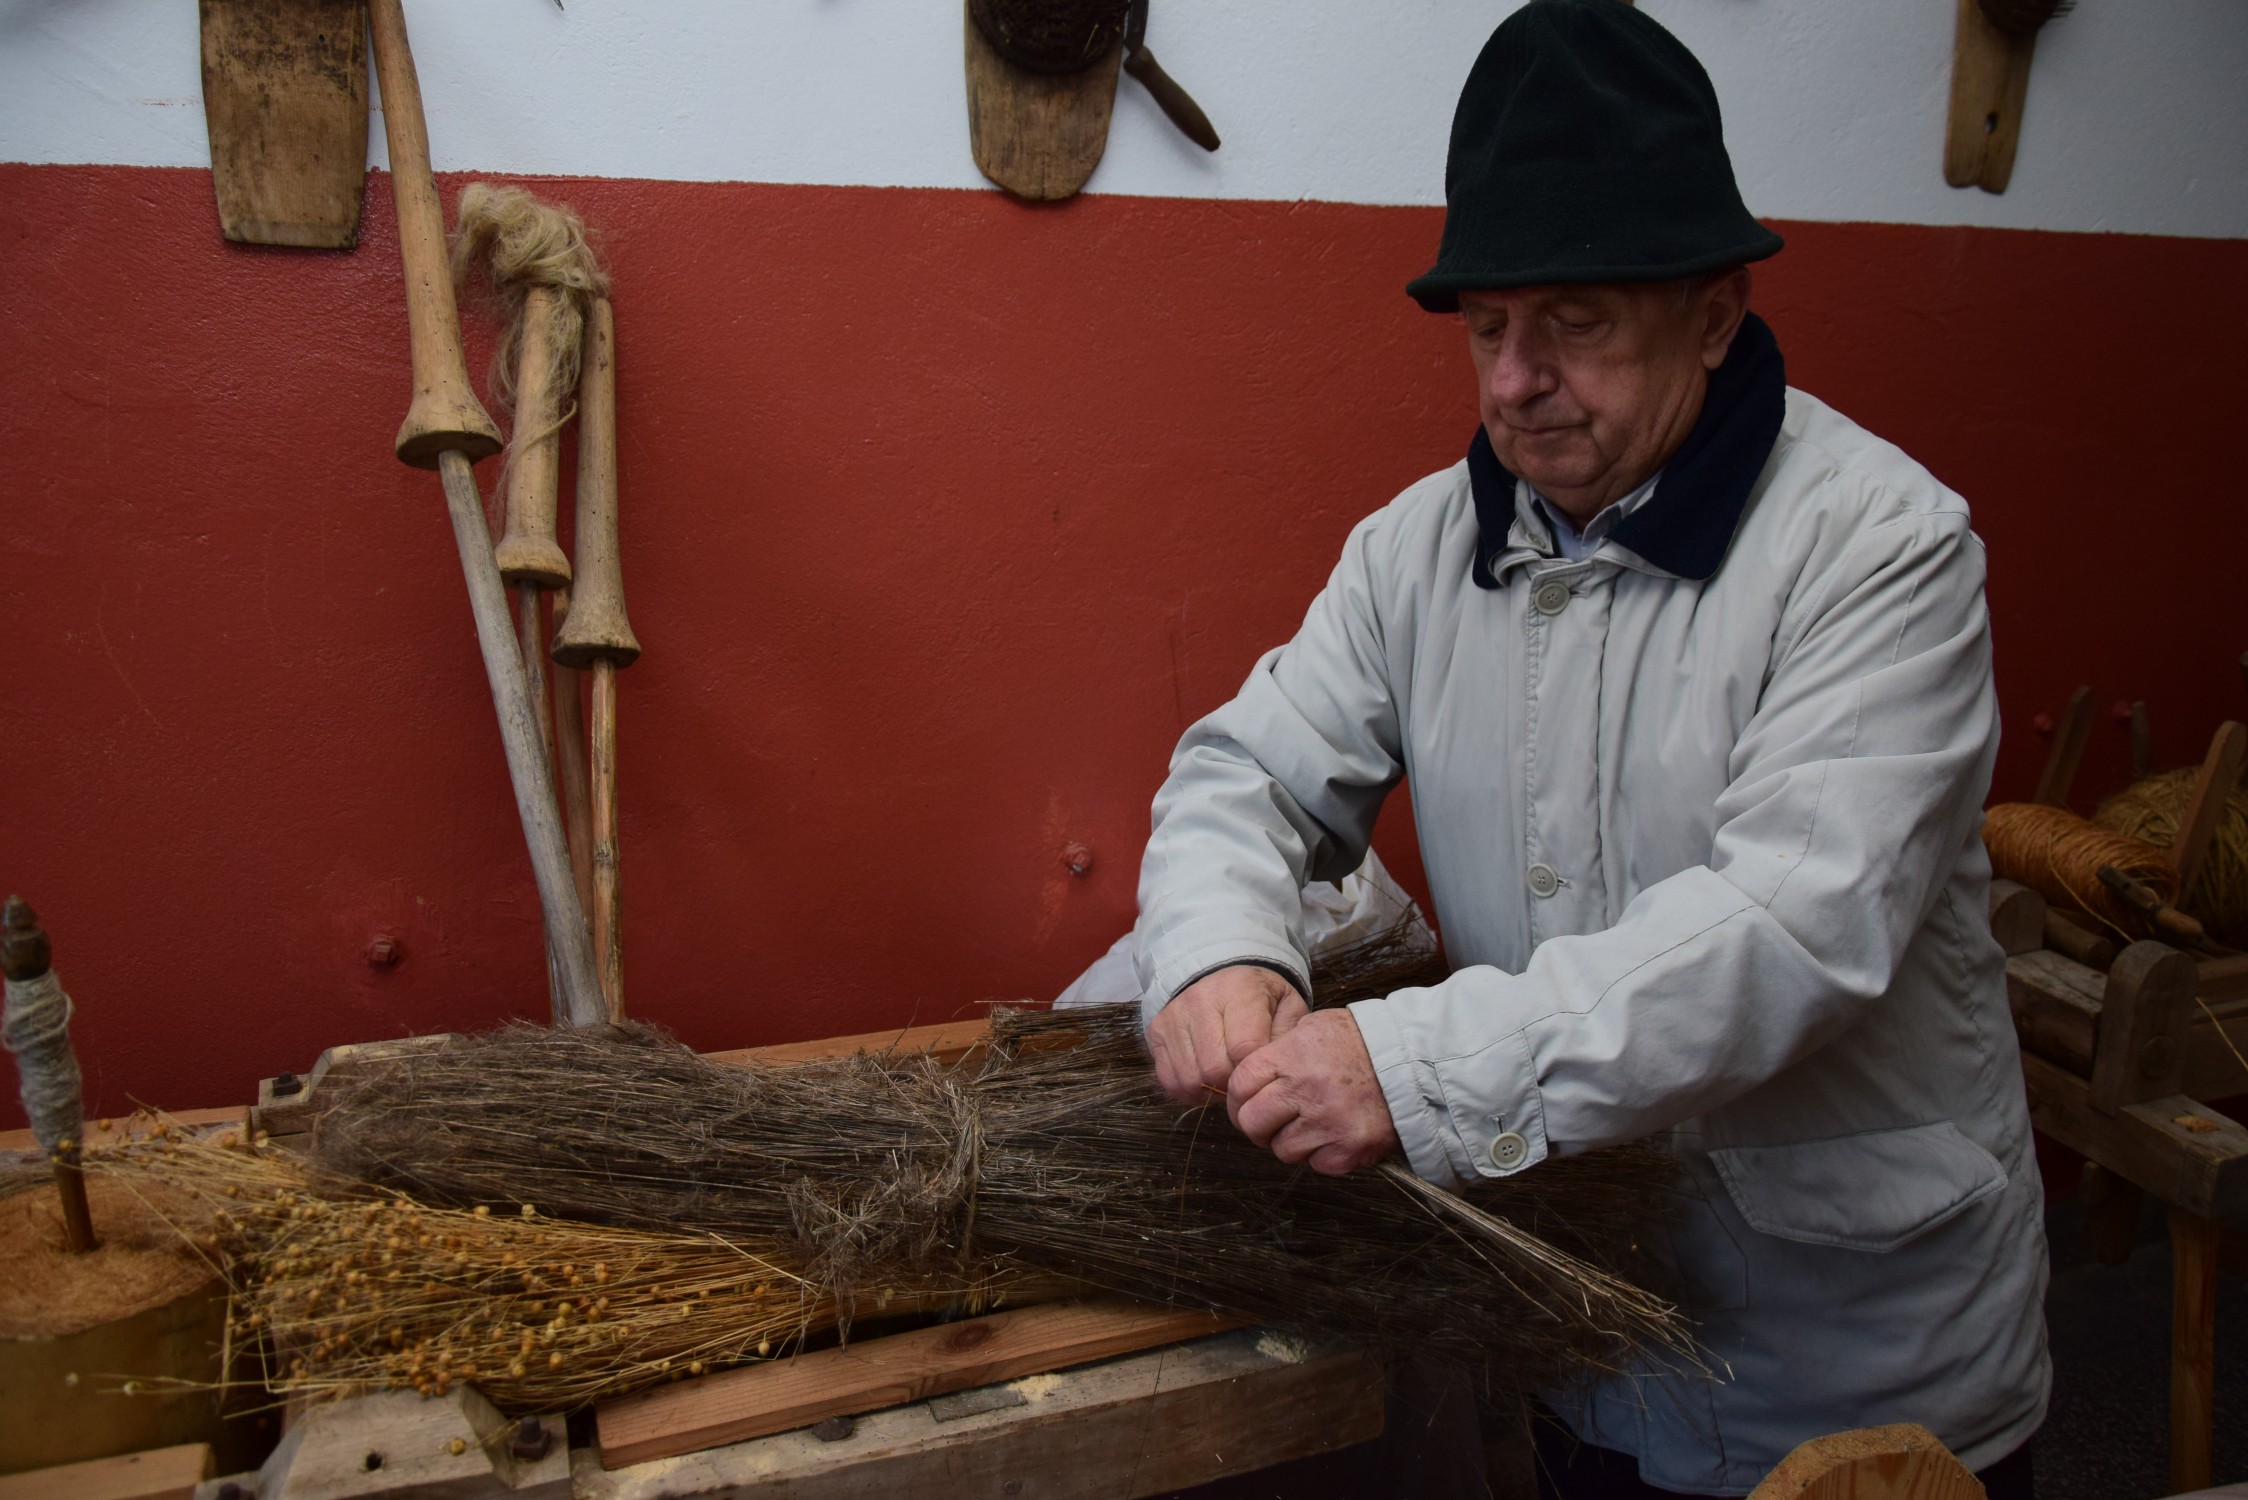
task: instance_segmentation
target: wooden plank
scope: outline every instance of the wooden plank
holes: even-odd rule
[[[2098,1027],[2105,977],[2056,953],[2041,950],[2009,959],[2007,969],[2009,999],[2020,1043],[2025,1051],[2037,1053],[2080,1075],[2089,1076]]]
[[[2180,1093],[2193,1006],[2195,971],[2191,957],[2160,942],[2136,942],[2119,953],[2106,978],[2091,1074],[2091,1101],[2094,1107],[2111,1113],[2127,1105]]]
[[[2248,999],[2248,955],[2203,959],[2197,966],[2197,994],[2214,1007],[2220,1007],[2225,1002]]]
[[[166,1111],[164,1116],[177,1125],[198,1127],[225,1126],[242,1126],[248,1111],[240,1105]],[[87,1121],[86,1144],[90,1148],[113,1144],[124,1136],[132,1117],[120,1116]],[[0,1131],[0,1153],[38,1150],[36,1140],[29,1128]],[[144,1117],[139,1123],[144,1127],[147,1123]]]
[[[1750,1494],[1747,1500],[1983,1500],[1985,1488],[1928,1428],[1914,1422],[1845,1431],[1810,1440],[1793,1449]]]
[[[597,1408],[602,1465],[614,1469],[950,1392],[1059,1369],[1240,1326],[1206,1312],[1096,1299],[1014,1310],[723,1372],[606,1403]]]
[[[982,1050],[989,1038],[988,1016],[960,1021],[788,1043],[704,1053],[705,1057],[718,1062],[782,1064],[845,1057],[864,1052],[875,1056],[927,1052],[941,1062],[958,1062]]]
[[[2079,686],[2071,696],[2056,732],[2055,739],[2039,778],[2033,802],[2064,808],[2088,739],[2093,717],[2090,686]],[[1975,10],[1978,0],[1961,0],[1965,10]]]
[[[2043,946],[2046,917],[2046,901],[2037,891],[2010,880],[1995,877],[1990,883],[1989,914],[1993,935],[2009,956],[2031,952]]]
[[[2173,1258],[2173,1310],[2170,1391],[2171,1490],[2179,1494],[2206,1489],[2213,1482],[2215,1307],[2220,1231],[2215,1222],[2175,1207],[2168,1216]]]
[[[2201,1100],[2222,1100],[2248,1094],[2248,1062],[2248,1012],[2225,1015],[2214,1021],[2200,1014],[2197,1006],[2195,1023],[2189,1035],[2182,1093]]]
[[[365,0],[200,0],[203,94],[219,217],[225,239],[258,244],[348,250],[357,244],[363,194],[368,122]]]
[[[606,1472],[589,1450],[577,1450],[574,1467],[578,1500],[706,1500],[764,1493],[796,1500],[892,1500],[901,1496],[1019,1496],[1026,1500],[1126,1500],[1170,1492],[1372,1439],[1383,1429],[1383,1383],[1377,1362],[1361,1352],[1294,1346],[1250,1328],[1063,1373],[1025,1379],[1008,1388],[1024,1401],[952,1421],[936,1422],[926,1402],[899,1406],[859,1418],[849,1436],[827,1443],[808,1431],[789,1432]]]
[[[0,1476],[0,1500],[152,1500],[191,1500],[198,1482],[213,1476],[213,1451],[209,1443],[192,1443]]]
[[[2183,1095],[2130,1105],[2112,1114],[2092,1108],[2087,1081],[2034,1054],[2022,1058],[2033,1124],[2056,1140],[2138,1184],[2165,1201],[2233,1226],[2248,1225],[2248,1128]]]
[[[2228,798],[2238,783],[2244,758],[2248,758],[2248,727],[2232,720],[2222,724],[2213,739],[2179,819],[2179,828],[2166,855],[2178,875],[2179,893],[2174,904],[2184,908],[2211,843],[2226,811]]]

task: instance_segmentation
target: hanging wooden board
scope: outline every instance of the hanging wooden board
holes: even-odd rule
[[[368,118],[365,0],[200,0],[203,90],[217,204],[224,238],[244,243],[349,250],[357,244],[365,172]]]
[[[1946,181],[1953,187],[1975,186],[1996,194],[2005,192],[2013,168],[2035,44],[2035,32],[2015,38],[2000,30],[1985,14],[1979,0],[1958,0],[1955,52],[1944,166]]]
[[[980,30],[963,3],[971,149],[978,168],[988,179],[1018,197],[1035,201],[1063,200],[1080,191],[1101,159],[1107,140],[1123,50],[1120,44],[1088,68],[1068,74],[1034,73],[1004,61]]]

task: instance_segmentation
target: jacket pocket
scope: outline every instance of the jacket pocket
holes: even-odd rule
[[[1945,1121],[1779,1145],[1718,1148],[1709,1153],[1731,1199],[1752,1228],[1794,1242],[1874,1252],[1892,1251],[2007,1187],[2008,1174],[1996,1157]]]

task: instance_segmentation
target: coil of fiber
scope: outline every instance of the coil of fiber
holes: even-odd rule
[[[2248,793],[2236,788],[2227,795],[2224,812],[2190,889],[2184,892],[2180,908],[2199,919],[2221,941],[2236,945],[2248,944]],[[2092,818],[2097,825],[2166,850],[2173,844],[2198,771],[2189,767],[2146,778],[2103,802]]]
[[[2099,925],[2134,937],[2152,933],[2147,920],[2106,888],[2096,874],[2102,865],[2111,865],[2149,887],[2167,904],[2177,899],[2177,880],[2162,850],[2145,840],[2103,828],[2066,809],[2037,804],[2005,802],[1987,810],[1982,834],[1996,874],[2035,889],[2060,910],[2091,916]]]

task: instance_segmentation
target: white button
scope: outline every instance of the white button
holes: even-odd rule
[[[1568,585],[1556,579],[1540,584],[1534,593],[1533,602],[1539,612],[1546,615],[1557,615],[1565,609],[1570,601],[1571,593]]]
[[[1529,1154],[1528,1144],[1524,1137],[1517,1133],[1509,1131],[1499,1135],[1490,1143],[1489,1154],[1494,1164],[1500,1169],[1510,1171],[1521,1166]]]
[[[1550,897],[1556,893],[1562,883],[1558,873],[1549,865],[1541,862],[1529,865],[1526,875],[1528,886],[1532,893],[1540,898]]]

